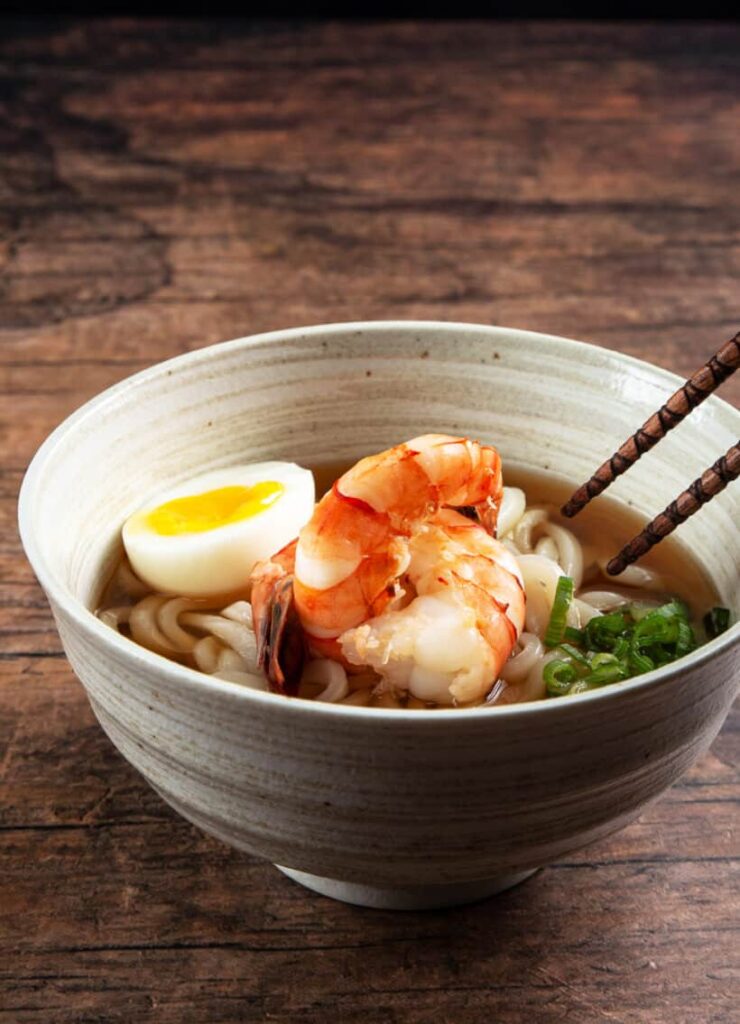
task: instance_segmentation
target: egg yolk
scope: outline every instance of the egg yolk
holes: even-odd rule
[[[235,523],[258,515],[274,504],[284,492],[284,485],[275,481],[264,481],[250,486],[229,486],[194,495],[175,498],[157,507],[146,514],[145,523],[148,528],[159,535],[170,536],[204,532]]]

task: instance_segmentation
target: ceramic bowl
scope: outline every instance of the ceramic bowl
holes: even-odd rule
[[[98,720],[116,747],[178,813],[225,842],[271,861],[297,880],[320,892],[360,904],[396,908],[441,906],[479,898],[513,884],[548,862],[620,828],[676,780],[710,744],[728,712],[738,685],[740,625],[678,663],[634,680],[576,697],[500,708],[419,712],[327,705],[258,692],[207,677],[138,647],[97,620],[90,610],[118,554],[120,525],[150,494],[207,469],[271,457],[307,463],[354,458],[430,430],[468,435],[496,443],[503,457],[530,468],[549,468],[579,483],[676,388],[677,377],[640,361],[577,342],[514,330],[449,323],[391,322],[335,325],[276,332],[205,348],[153,367],[102,393],[63,423],[38,451],[24,482],[19,510],[23,543],[51,604],[67,656],[85,688]],[[647,517],[658,511],[736,440],[740,413],[712,397],[613,487]],[[725,605],[740,607],[737,557],[737,498],[730,488],[683,526],[680,535],[704,564]]]

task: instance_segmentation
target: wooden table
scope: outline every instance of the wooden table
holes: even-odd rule
[[[347,907],[309,894],[266,865],[200,834],[166,808],[104,738],[62,654],[45,600],[21,552],[14,527],[16,490],[32,453],[51,428],[89,396],[154,361],[228,337],[281,326],[365,318],[438,318],[498,323],[573,336],[641,356],[686,375],[737,329],[740,207],[737,86],[740,29],[728,25],[426,24],[297,25],[124,22],[2,26],[0,324],[2,457],[0,758],[1,1022],[9,1024],[215,1024],[250,1021],[382,1024],[436,1022],[736,1022],[738,995],[738,715],[686,778],[622,833],[545,869],[526,884],[492,901],[448,912],[401,915]],[[737,403],[740,381],[730,381],[722,394]]]

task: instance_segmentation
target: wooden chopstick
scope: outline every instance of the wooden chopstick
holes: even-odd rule
[[[589,480],[578,488],[561,510],[566,517],[574,516],[649,450],[707,397],[740,366],[740,331],[727,342],[695,373],[605,462],[596,471]],[[606,570],[609,575],[618,575],[693,514],[702,506],[740,475],[740,440],[698,478],[657,516],[608,563]]]
[[[609,575],[617,575],[642,556],[719,492],[740,475],[740,440],[698,478],[657,516],[608,563],[606,570]]]
[[[589,480],[578,488],[561,510],[566,517],[574,516],[615,479],[622,474],[703,401],[740,366],[740,331],[727,342],[695,373],[605,462],[596,471]]]

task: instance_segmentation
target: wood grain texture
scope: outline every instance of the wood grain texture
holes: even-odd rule
[[[0,47],[0,934],[0,1021],[9,1024],[100,1024],[277,1021],[420,1024],[433,1021],[730,1023],[736,1015],[738,971],[738,715],[731,718],[708,756],[635,824],[491,902],[448,912],[400,915],[341,906],[302,891],[269,867],[226,848],[177,819],[118,756],[100,731],[64,659],[43,597],[21,553],[14,526],[16,489],[34,449],[57,422],[96,391],[157,360],[217,340],[268,328],[346,319],[420,317],[500,323],[578,337],[640,356],[688,376],[737,328],[740,208],[738,114],[739,28],[729,25],[431,24],[321,25],[124,21],[4,26]],[[733,378],[719,393],[737,403],[740,381]]]

